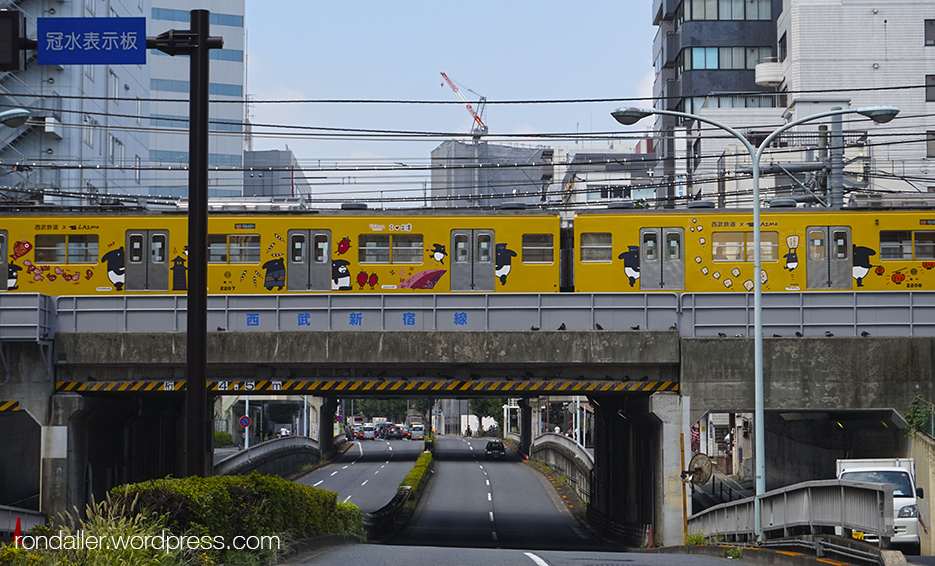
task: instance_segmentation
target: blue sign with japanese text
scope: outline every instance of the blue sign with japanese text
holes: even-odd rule
[[[39,65],[53,65],[146,64],[146,18],[37,18],[38,61]]]

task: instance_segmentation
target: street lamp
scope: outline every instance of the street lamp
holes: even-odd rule
[[[24,125],[30,117],[30,111],[23,109],[17,108],[1,112],[0,113],[0,124],[13,128],[18,128]]]
[[[899,113],[899,109],[892,106],[872,106],[853,109],[837,109],[808,116],[788,123],[773,131],[755,148],[741,133],[726,125],[708,118],[692,114],[674,111],[639,108],[622,108],[610,113],[622,125],[632,125],[651,114],[668,115],[686,118],[706,123],[728,132],[740,141],[747,150],[752,160],[754,247],[754,322],[755,410],[754,420],[755,464],[755,533],[758,540],[762,540],[762,533],[760,511],[761,497],[765,492],[765,424],[763,368],[762,295],[760,201],[759,194],[760,160],[764,151],[778,135],[798,125],[827,117],[855,113],[868,117],[878,123],[888,123]]]

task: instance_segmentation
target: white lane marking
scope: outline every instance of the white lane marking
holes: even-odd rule
[[[393,448],[392,447],[391,445],[389,448],[389,449],[391,452]]]
[[[489,513],[490,521],[493,522],[494,520],[494,515],[492,511],[490,512]]]
[[[474,451],[473,446],[469,446],[469,449],[473,451],[473,449]]]
[[[360,485],[364,486],[362,485],[366,485],[366,482],[367,484],[369,480],[366,480]]]
[[[339,472],[337,471],[334,472],[330,475],[333,476],[337,474]]]
[[[528,557],[538,566],[550,566],[546,561],[534,554],[529,552],[523,553]]]
[[[347,469],[349,466],[346,465],[341,468],[343,469]]]
[[[484,469],[484,466],[482,465],[478,466],[481,468],[479,469]]]
[[[491,493],[488,493],[487,496],[488,501],[491,501],[492,499]]]
[[[490,484],[489,479],[486,479],[488,480],[484,480],[486,481],[486,485],[489,486]]]
[[[385,466],[386,464],[382,465],[381,464],[381,469],[385,468]]]
[[[497,534],[495,530],[493,533],[492,531],[492,536],[493,540],[498,540]]]
[[[375,475],[379,473],[379,470],[378,470],[374,472]]]
[[[362,443],[358,443],[360,454],[362,457],[363,453],[363,445]]]
[[[316,487],[321,484],[324,483],[324,480],[322,480],[313,485],[313,487]]]
[[[351,497],[351,495],[350,495],[344,500],[345,504]]]

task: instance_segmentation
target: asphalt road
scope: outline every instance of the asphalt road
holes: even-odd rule
[[[583,549],[601,548],[603,544],[581,527],[540,473],[521,462],[518,456],[508,449],[506,461],[486,461],[485,454],[486,439],[440,436],[435,451],[434,474],[408,527],[391,544],[422,546],[446,546],[482,548]]]
[[[296,480],[300,483],[336,492],[340,502],[350,501],[366,512],[373,512],[381,508],[392,500],[400,483],[411,470],[424,445],[421,441],[395,440],[367,440],[355,442],[335,461]]]

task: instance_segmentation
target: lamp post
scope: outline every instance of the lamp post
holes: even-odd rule
[[[856,113],[872,119],[877,123],[890,122],[900,110],[892,106],[873,106],[853,109],[837,109],[808,116],[788,123],[773,131],[756,148],[738,131],[717,121],[697,115],[674,111],[638,108],[621,108],[611,113],[615,120],[624,125],[632,125],[651,114],[668,115],[686,118],[703,122],[723,130],[737,138],[747,150],[752,162],[754,246],[754,340],[755,392],[754,436],[755,448],[755,533],[758,540],[763,541],[760,511],[761,497],[765,492],[765,423],[763,365],[762,294],[760,202],[759,190],[760,160],[764,151],[776,137],[795,126],[827,117]]]

